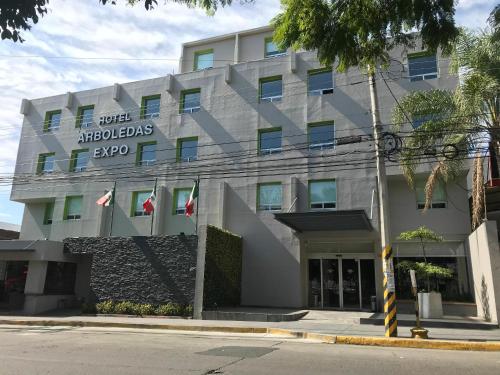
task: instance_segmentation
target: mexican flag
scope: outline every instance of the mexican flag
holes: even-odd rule
[[[112,205],[114,202],[114,191],[113,189],[109,191],[103,196],[96,201],[97,205],[103,206],[107,206],[105,207]]]
[[[145,213],[150,214],[154,211],[156,204],[156,194],[155,189],[157,188],[154,188],[147,200],[143,202],[143,207]]]
[[[188,218],[189,217],[194,213],[194,209],[195,199],[197,199],[199,195],[199,182],[195,181],[194,185],[191,192],[189,199],[186,203],[185,207],[186,209],[185,214]]]

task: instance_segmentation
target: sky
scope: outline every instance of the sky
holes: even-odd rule
[[[279,0],[257,0],[252,4],[242,4],[235,0],[233,6],[219,10],[214,16],[209,16],[203,11],[159,0],[157,8],[147,12],[141,4],[134,7],[123,5],[100,5],[98,0],[50,0],[49,11],[30,31],[23,32],[24,44],[4,40],[0,43],[0,176],[13,175],[23,116],[19,114],[20,103],[23,98],[31,99],[111,85],[117,82],[121,83],[157,77],[176,72],[182,43],[237,31],[266,25],[280,10]],[[488,15],[495,4],[496,0],[460,0],[457,7],[456,21],[460,25],[472,28],[484,27]],[[10,201],[10,186],[0,186],[0,221],[21,224],[23,204]]]

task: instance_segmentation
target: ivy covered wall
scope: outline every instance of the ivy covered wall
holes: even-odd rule
[[[203,306],[206,308],[227,307],[240,305],[241,297],[242,248],[242,238],[227,231],[209,225],[207,226],[206,243],[205,268],[205,274],[203,300]]]

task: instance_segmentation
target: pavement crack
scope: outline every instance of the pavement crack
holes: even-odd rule
[[[245,357],[242,357],[226,364],[218,368],[209,370],[208,371],[203,373],[202,375],[219,374],[224,374],[224,373],[223,369],[230,366],[235,364],[245,359]]]
[[[277,342],[271,345],[270,347],[274,347],[282,344],[283,342],[284,341],[281,341]]]

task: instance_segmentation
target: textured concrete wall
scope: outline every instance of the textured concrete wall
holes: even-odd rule
[[[108,300],[158,304],[170,302],[192,304],[194,299],[197,242],[197,236],[151,236],[153,237],[69,238],[64,240],[65,251],[75,254],[93,254],[90,278],[90,293],[89,300],[101,301]]]
[[[472,279],[476,303],[478,311],[478,316],[488,321],[498,323],[500,312],[500,252],[498,238],[497,225],[495,221],[488,221],[484,223],[469,236],[468,243],[471,255]]]

